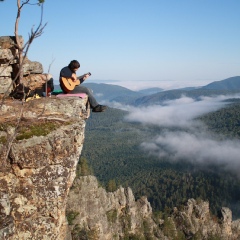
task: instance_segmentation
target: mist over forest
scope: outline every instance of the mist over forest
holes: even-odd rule
[[[86,158],[93,169],[94,173],[102,184],[107,185],[108,181],[113,180],[119,185],[128,186],[132,188],[136,197],[147,196],[152,206],[155,211],[166,211],[182,204],[189,198],[199,198],[210,202],[212,212],[216,214],[223,205],[232,209],[234,218],[240,217],[240,178],[239,174],[240,164],[239,154],[240,134],[240,89],[225,81],[224,83],[220,82],[216,86],[221,85],[221,89],[206,89],[207,85],[201,89],[192,88],[157,92],[147,95],[148,91],[135,92],[115,85],[90,84],[94,92],[100,102],[109,106],[106,112],[99,114],[91,114],[86,125],[86,137],[82,157]],[[239,78],[233,80],[238,84]],[[99,139],[95,143],[94,139]]]
[[[143,150],[152,155],[158,156],[159,158],[166,157],[171,161],[177,161],[186,160],[192,163],[196,163],[206,167],[210,164],[215,164],[232,171],[238,174],[240,167],[239,153],[240,139],[220,139],[211,132],[209,132],[203,122],[199,121],[197,118],[203,115],[220,109],[228,105],[229,103],[223,100],[232,99],[240,99],[240,94],[235,94],[235,95],[208,97],[203,97],[198,101],[188,97],[183,96],[179,99],[167,101],[161,105],[135,108],[131,108],[125,119],[131,122],[138,122],[142,124],[166,128],[160,133],[155,134],[150,141],[146,141],[141,144]]]

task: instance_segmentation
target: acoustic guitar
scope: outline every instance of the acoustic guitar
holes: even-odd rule
[[[85,76],[87,75],[91,76],[91,73],[89,72],[85,74],[78,77],[77,78],[76,82],[75,80],[74,82],[72,78],[69,78],[61,77],[61,86],[65,92],[69,92],[75,88],[75,86],[79,85]]]

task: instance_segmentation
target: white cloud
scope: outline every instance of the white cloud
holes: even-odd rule
[[[132,108],[126,119],[129,121],[136,121],[144,124],[162,127],[166,130],[160,133],[156,133],[151,140],[142,143],[141,148],[150,154],[160,157],[158,158],[167,157],[172,161],[177,161],[186,160],[193,163],[202,164],[206,166],[209,164],[217,164],[227,169],[230,169],[238,173],[240,168],[240,153],[239,148],[240,144],[240,140],[228,140],[220,141],[213,137],[213,134],[206,132],[204,125],[194,119],[203,114],[222,108],[222,107],[227,104],[221,101],[230,98],[240,98],[239,94],[234,96],[228,96],[206,97],[202,97],[200,101],[195,101],[192,99],[184,96],[179,99],[164,102],[164,104],[160,106],[153,106],[141,108]],[[174,127],[182,130],[172,131],[170,127]]]
[[[120,86],[125,87],[134,91],[155,87],[157,87],[161,88],[165,90],[169,90],[182,88],[189,87],[198,87],[206,85],[214,81],[214,80],[205,80],[185,81],[179,81],[173,80],[167,79],[169,80],[158,80],[160,81],[154,80],[140,80],[134,81],[130,80],[122,81],[112,81],[114,82],[108,81],[109,84],[116,84]]]
[[[150,142],[143,142],[141,145],[142,149],[153,155],[160,157],[168,157],[171,161],[175,161],[186,160],[193,163],[203,164],[206,165],[211,164],[215,164],[220,165],[226,169],[234,171],[238,174],[240,167],[240,158],[239,153],[240,140],[234,140],[236,141],[231,140],[217,141],[216,139],[212,138],[205,133],[193,133],[181,132],[166,132],[158,136]]]
[[[221,96],[214,98],[209,98],[203,97],[200,101],[196,101],[191,98],[183,96],[182,98],[174,100],[169,101],[165,101],[162,105],[157,105],[145,107],[136,108],[132,108],[129,114],[126,118],[126,120],[131,121],[135,121],[140,122],[146,124],[169,127],[180,127],[189,128],[197,124],[193,119],[201,115],[221,108],[226,103],[220,102],[228,97]]]

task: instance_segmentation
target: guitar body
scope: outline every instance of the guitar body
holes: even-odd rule
[[[74,89],[75,87],[76,86],[80,84],[82,80],[87,75],[91,76],[91,73],[89,72],[85,74],[76,78],[78,79],[75,81],[72,80],[72,78],[69,78],[61,77],[60,82],[62,90],[66,93],[68,93]]]
[[[70,78],[61,77],[62,87],[65,89],[63,89],[65,92],[69,92],[73,90],[75,87],[76,86],[80,84],[80,80],[78,80],[74,81]]]

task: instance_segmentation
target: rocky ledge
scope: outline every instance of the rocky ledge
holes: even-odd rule
[[[0,131],[0,162],[1,166],[0,175],[0,239],[48,239],[64,239],[66,235],[65,230],[67,224],[65,216],[65,212],[68,194],[74,179],[76,167],[83,144],[84,138],[85,120],[89,117],[89,112],[87,108],[87,99],[71,98],[60,99],[52,97],[33,100],[26,103],[19,101],[7,99],[1,102]]]

